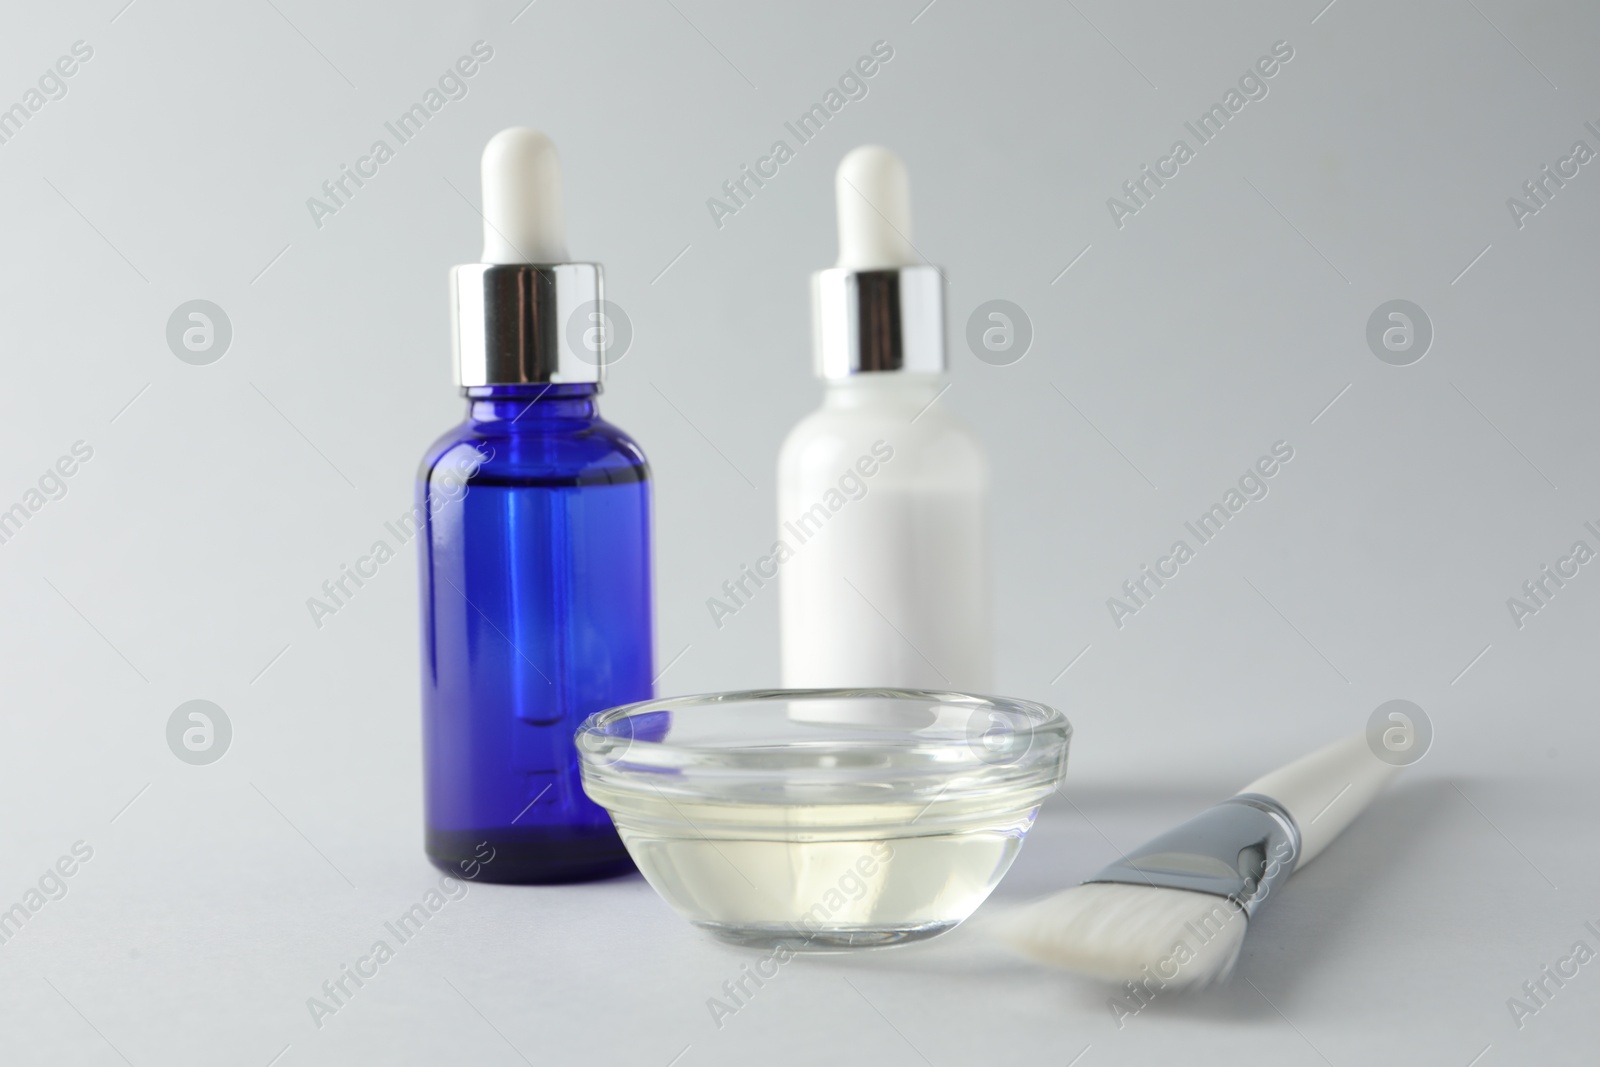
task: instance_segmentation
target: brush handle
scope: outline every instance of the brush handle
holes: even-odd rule
[[[1254,781],[1241,792],[1267,796],[1280,804],[1291,815],[1301,834],[1301,848],[1295,870],[1312,860],[1358,816],[1401,768],[1383,761],[1372,752],[1364,732],[1333,743]]]

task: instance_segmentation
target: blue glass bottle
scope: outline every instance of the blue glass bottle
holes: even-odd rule
[[[585,880],[631,871],[633,866],[607,815],[582,790],[573,740],[575,727],[591,713],[653,696],[650,481],[647,462],[636,443],[597,414],[598,383],[468,385],[468,418],[430,447],[419,472],[418,511],[427,526],[421,544],[423,704],[427,856],[440,867],[457,875],[476,859],[480,880],[521,883]]]
[[[653,696],[649,472],[638,445],[599,417],[596,405],[611,339],[599,264],[570,261],[565,242],[559,157],[548,136],[515,126],[491,137],[483,156],[483,260],[451,271],[453,342],[458,382],[468,402],[467,419],[429,449],[419,475],[426,854],[450,874],[511,883],[577,881],[628,872],[633,865],[606,813],[583,793],[573,736],[589,714]]]

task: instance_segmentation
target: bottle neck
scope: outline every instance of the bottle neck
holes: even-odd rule
[[[597,398],[600,391],[598,383],[580,384],[505,384],[464,387],[462,391],[468,402],[468,418],[475,423],[498,423],[531,424],[555,419],[574,420],[592,420],[598,418]]]
[[[892,372],[865,372],[825,381],[824,406],[830,408],[847,408],[874,405],[914,405],[920,407],[930,402],[948,383],[948,375],[896,371]]]

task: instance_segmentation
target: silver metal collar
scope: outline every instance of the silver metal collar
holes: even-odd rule
[[[816,372],[825,379],[845,378],[858,373],[896,371],[935,374],[946,370],[943,279],[936,267],[921,265],[864,272],[835,267],[813,274],[814,351]]]
[[[1275,887],[1291,874],[1300,853],[1300,831],[1286,810],[1273,799],[1255,794],[1238,794],[1151,841],[1088,879],[1086,883],[1103,882],[1192,890],[1227,898],[1238,904],[1249,918]]]
[[[590,325],[603,310],[603,283],[600,265],[589,263],[495,265],[478,263],[455,266],[451,273],[453,334],[458,380],[462,387],[499,384],[598,383],[603,379],[603,353],[583,345]]]

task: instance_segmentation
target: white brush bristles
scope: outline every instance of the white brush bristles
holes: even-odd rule
[[[1104,980],[1137,983],[1152,991],[1201,986],[1227,978],[1237,960],[1248,921],[1241,908],[1226,898],[1194,891],[1110,883],[1087,883],[1033,902],[996,921],[996,933],[1003,941],[1030,958]]]

